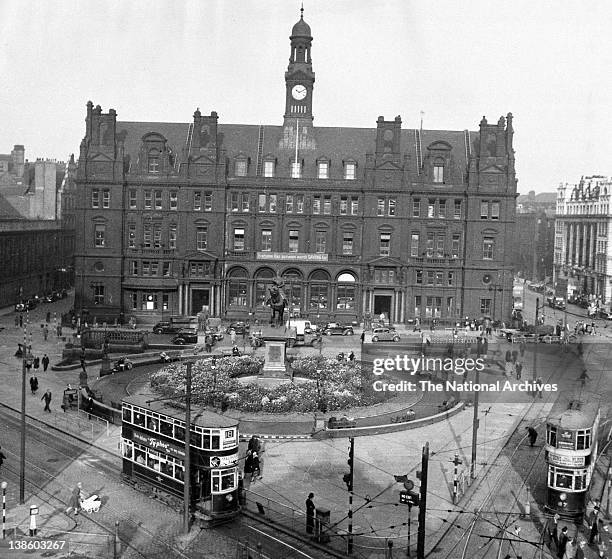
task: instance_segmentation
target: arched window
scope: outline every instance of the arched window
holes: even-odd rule
[[[312,310],[327,310],[329,307],[329,274],[323,270],[315,270],[310,277],[310,289],[309,308]]]
[[[356,279],[353,274],[346,272],[339,275],[337,279],[337,286],[336,309],[344,311],[352,311],[355,309],[356,291],[355,283]]]
[[[289,303],[290,312],[299,311],[301,309],[302,293],[302,274],[296,270],[287,270],[282,275],[285,285],[284,289],[285,295]]]
[[[264,307],[268,295],[267,290],[268,286],[271,284],[271,280],[276,277],[275,273],[269,268],[264,268],[257,271],[255,275],[256,280],[255,289],[255,306],[260,307]]]
[[[248,305],[247,288],[247,271],[241,268],[235,268],[229,272],[228,291],[228,304],[231,306],[240,306],[245,307]]]

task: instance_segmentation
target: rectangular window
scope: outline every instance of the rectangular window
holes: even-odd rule
[[[419,317],[421,316],[421,312],[422,298],[421,296],[415,296],[414,301],[414,311],[415,316]]]
[[[381,233],[379,238],[380,246],[379,254],[382,256],[386,256],[390,255],[390,241],[391,235],[389,234]]]
[[[445,238],[443,234],[438,234],[436,237],[436,258],[443,258],[444,256],[444,252]]]
[[[485,237],[483,240],[483,260],[493,260],[494,254],[494,238],[490,237]]]
[[[162,191],[158,190],[156,190],[154,194],[155,198],[155,209],[157,210],[161,210],[162,208]]]
[[[102,207],[105,208],[109,208],[110,206],[110,190],[106,189],[102,191],[102,197],[103,195],[102,202]]]
[[[169,308],[169,294],[167,293],[163,293],[162,296],[162,310],[168,310]]]
[[[169,199],[170,201],[170,210],[176,211],[178,208],[178,195],[177,191],[170,191]]]
[[[246,176],[247,174],[247,161],[245,160],[237,160],[235,164],[235,176],[242,177]]]
[[[305,213],[304,212],[304,195],[300,194],[301,195],[296,195],[295,199],[296,205],[296,213],[301,214]]]
[[[346,215],[348,212],[348,197],[344,196],[343,195],[340,199],[340,206],[339,210],[341,215]]]
[[[453,316],[454,314],[454,301],[453,297],[447,297],[446,315],[449,316]]]
[[[443,286],[444,282],[444,273],[441,271],[436,271],[436,286]]]
[[[460,256],[461,244],[461,235],[459,234],[453,234],[452,236],[451,257],[454,258],[459,258]]]
[[[272,193],[269,197],[269,212],[272,213],[276,213],[277,209],[277,195]]]
[[[321,197],[319,196],[313,196],[313,200],[312,213],[315,214],[320,214],[321,212]]]
[[[145,223],[143,227],[143,247],[146,248],[151,248],[152,242],[152,225],[149,223]]]
[[[144,209],[148,210],[152,209],[152,191],[150,190],[145,190],[144,193]]]
[[[326,251],[326,243],[327,231],[315,231],[315,252],[319,254],[324,254]]]
[[[414,199],[413,202],[413,207],[412,216],[417,218],[420,217],[420,199]]]
[[[241,199],[242,207],[242,211],[243,213],[247,213],[250,211],[250,207],[249,194],[247,193],[242,193],[242,201]]]
[[[92,191],[91,206],[92,208],[96,208],[96,209],[100,207],[100,193],[99,189],[93,189]]]
[[[410,256],[413,257],[418,257],[419,255],[419,244],[420,236],[419,232],[413,232],[411,235],[411,241]]]
[[[153,276],[157,276],[158,274],[159,267],[159,263],[158,261],[154,261],[152,262],[151,263],[151,275]]]
[[[447,276],[448,280],[448,286],[453,286],[454,284],[455,272],[453,271],[449,271]]]
[[[166,261],[165,260],[162,264],[162,274],[164,277],[168,277],[171,275],[170,272],[170,262]]]
[[[131,248],[135,248],[136,246],[136,224],[134,224],[130,223],[129,225],[128,223],[128,247]]]
[[[267,198],[265,194],[259,194],[258,197],[258,211],[261,212],[266,212],[266,198]]]
[[[131,309],[136,310],[138,309],[138,297],[137,293],[131,293],[130,295]]]
[[[137,207],[137,190],[133,189],[132,188],[129,192],[129,208],[132,209],[136,209]]]
[[[265,229],[261,231],[261,251],[272,251],[272,231]]]
[[[238,251],[244,251],[245,247],[245,233],[244,229],[240,228],[235,228],[233,236],[233,250]]]
[[[326,215],[331,215],[331,196],[325,196],[324,199],[324,204],[323,213]]]
[[[136,276],[138,275],[138,261],[131,261],[131,275]]]
[[[428,286],[432,286],[434,285],[434,281],[435,275],[434,271],[429,270],[428,272],[427,270],[427,280],[426,285]]]
[[[293,213],[294,209],[294,199],[293,195],[287,195],[286,198],[286,213]]]
[[[232,193],[231,196],[231,203],[230,201],[231,207],[231,211],[234,212],[238,212],[240,209],[240,205],[239,194],[237,193]]]
[[[461,219],[462,213],[462,201],[460,200],[454,200],[454,211],[453,218],[458,220]]]
[[[354,163],[346,163],[345,166],[345,174],[344,178],[348,180],[354,180],[356,177],[356,164]]]
[[[143,261],[142,264],[142,274],[146,276],[149,276],[150,274],[150,261]]]
[[[207,226],[198,226],[196,230],[196,250],[201,251],[205,251],[207,248],[207,240],[208,230]]]
[[[291,178],[301,178],[301,164],[298,160],[298,162],[292,161],[291,164]]]
[[[299,248],[299,232],[296,230],[290,230],[289,233],[289,243],[288,248],[289,252],[298,252]]]
[[[103,224],[95,224],[95,234],[94,232],[95,240],[95,247],[100,248],[105,248],[105,238],[106,226]]]
[[[356,197],[355,198],[351,198],[351,214],[354,215],[358,215],[359,211],[359,199],[360,198]]]
[[[395,216],[396,212],[396,200],[394,199],[389,199],[388,202],[388,215],[391,216]]]
[[[168,245],[169,249],[176,249],[177,241],[177,227],[175,224],[171,224],[169,228],[169,243]]]
[[[264,177],[274,177],[274,170],[275,164],[274,166],[274,161],[270,160],[268,161],[264,161]]]
[[[417,285],[422,285],[423,283],[423,270],[419,269],[416,269],[415,272],[415,281]]]
[[[489,215],[488,208],[489,206],[488,201],[482,201],[480,205],[480,218],[483,219],[488,219]]]
[[[353,253],[353,234],[351,233],[344,233],[343,236],[342,254],[345,255],[352,255]]]
[[[429,198],[428,203],[427,218],[431,218],[435,217],[435,199],[430,199]]]
[[[383,216],[385,211],[385,199],[383,198],[378,198],[377,203],[377,216]]]
[[[446,218],[446,200],[442,199],[438,201],[438,217],[442,219]]]
[[[208,212],[212,211],[212,192],[205,192],[204,197],[204,211]]]
[[[491,306],[492,300],[487,298],[482,298],[484,299],[480,299],[480,313],[483,315],[490,315],[492,306],[492,304]]]
[[[435,183],[442,184],[444,181],[444,166],[441,164],[435,163],[433,169],[433,182]]]
[[[94,305],[100,305],[104,304],[105,300],[105,289],[103,285],[94,285],[93,288],[93,299]]]
[[[153,247],[156,248],[161,248],[161,224],[154,224],[153,227]]]
[[[321,179],[328,179],[329,177],[329,163],[327,162],[319,162],[318,165],[318,178]]]
[[[193,210],[196,211],[201,211],[202,207],[202,193],[199,191],[194,192],[193,206]]]
[[[491,207],[491,219],[494,220],[499,220],[500,214],[500,203],[498,202],[492,202]]]
[[[427,233],[426,255],[429,258],[433,258],[435,237],[434,233]]]

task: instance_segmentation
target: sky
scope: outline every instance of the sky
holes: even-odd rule
[[[573,1],[553,0],[304,0],[304,17],[313,34],[312,58],[316,79],[313,100],[314,126],[374,127],[379,114],[390,120],[400,114],[403,128],[417,128],[422,114],[424,129],[476,130],[483,115],[492,123],[511,111],[514,116],[516,163],[519,193],[554,191],[560,182],[577,183],[582,175],[612,174],[612,4],[607,0]],[[190,122],[197,106],[205,115],[216,110],[221,123],[282,125],[285,97],[284,73],[289,60],[289,34],[299,18],[299,0],[0,0],[0,153],[10,153],[14,144],[25,144],[26,158],[67,159],[72,152],[77,156],[85,130],[86,101],[117,111],[119,121]]]

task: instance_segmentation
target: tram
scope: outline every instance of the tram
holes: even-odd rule
[[[158,495],[160,499],[179,509],[183,502],[184,487],[185,431],[185,412],[164,402],[147,400],[147,394],[128,397],[122,403],[122,432],[123,478],[138,488],[148,490]],[[239,513],[238,460],[238,421],[195,407],[192,411],[190,434],[191,509],[195,517],[206,522],[228,521]]]
[[[548,466],[546,508],[550,511],[565,517],[579,519],[584,514],[586,506],[586,496],[597,457],[597,441],[600,418],[599,402],[586,400],[585,394],[581,400],[573,400],[555,404],[547,419],[546,434],[545,457]]]

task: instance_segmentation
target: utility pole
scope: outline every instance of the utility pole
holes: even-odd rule
[[[474,400],[472,438],[471,458],[470,471],[470,477],[473,481],[476,477],[477,447],[477,436],[479,425],[478,411],[479,401],[479,392],[477,389],[474,393]],[[477,357],[480,358],[482,351],[482,338],[479,338],[477,344]],[[476,366],[475,377],[475,384],[479,386],[479,368]]]
[[[347,552],[350,555],[353,551],[353,525],[352,521],[353,515],[353,493],[354,471],[354,437],[350,437],[349,440],[350,444],[349,449],[349,458],[347,462],[350,468],[348,478],[345,475],[345,480],[349,493],[348,529]]]
[[[429,444],[427,441],[422,451],[422,467],[420,475],[421,486],[420,489],[420,496],[418,522],[417,547],[417,559],[425,559],[425,534],[426,512],[427,482],[427,478],[429,454]]]
[[[190,434],[191,412],[191,391],[192,369],[192,361],[186,363],[186,392],[185,429],[185,433],[184,437],[185,441],[184,478],[184,530],[185,534],[189,534],[190,520]]]
[[[539,309],[539,298],[536,298],[535,321],[535,336],[533,356],[533,370],[532,377],[534,381],[537,379],[537,374],[536,370],[537,366],[537,358],[538,336],[538,331]]]

